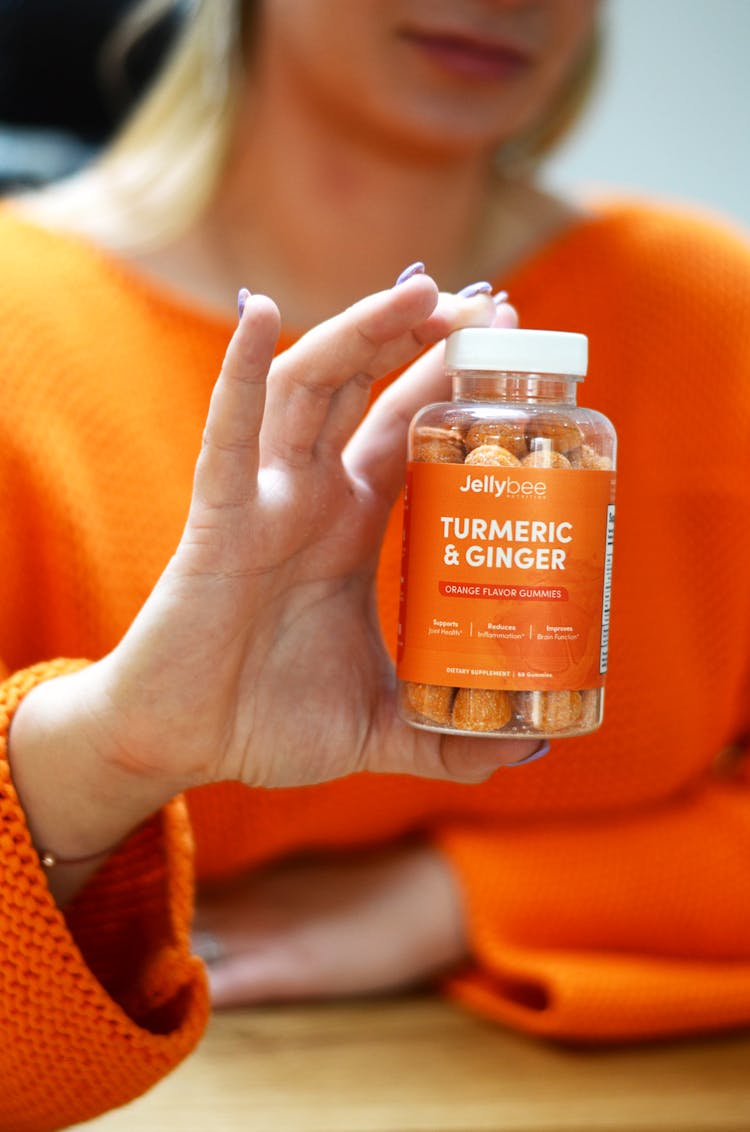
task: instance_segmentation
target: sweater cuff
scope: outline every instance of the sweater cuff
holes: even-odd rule
[[[579,817],[568,821],[510,823],[502,827],[454,826],[437,830],[432,839],[456,871],[464,898],[472,964],[444,981],[445,992],[462,1003],[508,1025],[540,1035],[577,1041],[616,1042],[725,1030],[750,1024],[750,904],[746,901],[750,871],[750,791],[744,783],[707,781],[692,791],[641,810],[595,818]]]
[[[0,1078],[5,1083],[0,1104],[0,1127],[12,1127],[20,1132],[40,1132],[88,1119],[140,1095],[191,1051],[203,1031],[210,1007],[203,965],[189,954],[189,927],[192,911],[192,836],[183,799],[174,799],[128,838],[63,912],[57,907],[50,893],[11,779],[7,755],[7,737],[11,719],[24,694],[44,680],[78,670],[86,661],[52,661],[16,674],[0,686],[0,1037]]]

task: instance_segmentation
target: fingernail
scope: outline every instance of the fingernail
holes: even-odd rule
[[[507,291],[500,291],[493,295],[493,301],[497,307],[498,306],[508,301],[509,295]]]
[[[470,284],[461,289],[458,293],[459,297],[470,298],[481,293],[491,293],[493,289],[491,283],[484,281]]]
[[[424,273],[425,269],[425,265],[422,261],[417,261],[403,270],[396,280],[394,286],[401,284],[418,274]]]
[[[538,750],[534,751],[528,756],[516,762],[504,765],[510,767],[515,767],[527,764],[537,760],[547,755],[550,751],[550,743],[546,740]]]
[[[246,303],[250,295],[248,288],[242,287],[238,293],[238,312],[239,320],[241,320],[243,315]]]

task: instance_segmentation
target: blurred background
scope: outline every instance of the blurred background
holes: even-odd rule
[[[190,4],[185,0],[149,0],[143,10],[143,20],[119,31],[120,19],[138,7],[134,0],[0,0],[0,191],[38,184],[73,171],[88,160],[110,135],[129,110],[157,68]]]
[[[750,0],[602,0],[606,27],[604,64],[597,97],[575,132],[547,164],[545,180],[551,187],[596,198],[621,190],[696,204],[750,226]],[[0,0],[0,191],[66,173],[88,158],[121,120],[152,73],[190,3],[179,0],[143,39],[118,44],[125,66],[112,67],[113,29],[118,17],[133,6],[133,0]]]
[[[576,131],[547,163],[546,183],[559,189],[600,193],[608,187],[701,204],[750,226],[750,0],[602,0],[606,24],[605,57],[598,95]]]

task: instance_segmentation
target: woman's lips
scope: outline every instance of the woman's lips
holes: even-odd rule
[[[501,79],[513,77],[529,65],[530,58],[517,49],[506,45],[485,43],[481,40],[454,34],[432,33],[406,29],[401,35],[431,61],[457,76],[472,79]]]

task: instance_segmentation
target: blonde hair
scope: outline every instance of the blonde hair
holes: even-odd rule
[[[119,132],[98,158],[80,173],[22,198],[23,209],[44,224],[85,234],[105,246],[118,251],[141,251],[160,246],[187,228],[210,200],[225,162],[240,71],[240,0],[200,0],[194,2],[185,26],[160,75]],[[153,20],[173,6],[168,0],[142,0],[117,30],[116,37],[103,48],[102,61],[112,63]]]
[[[583,50],[559,91],[554,102],[539,121],[532,123],[524,132],[500,145],[495,155],[495,167],[501,175],[518,178],[531,176],[545,159],[576,126],[588,106],[601,75],[604,53],[604,37],[598,20]]]
[[[248,0],[193,0],[185,27],[157,81],[101,156],[79,174],[23,198],[24,208],[44,224],[80,233],[115,251],[136,253],[161,247],[188,228],[211,200],[224,167],[242,68],[242,23],[252,7]],[[501,176],[530,177],[544,156],[572,129],[588,101],[599,73],[602,54],[602,38],[599,24],[548,114],[522,134],[498,147],[495,164]],[[119,27],[111,43],[103,49],[102,64],[109,71],[142,31],[173,6],[173,0],[141,0]]]

